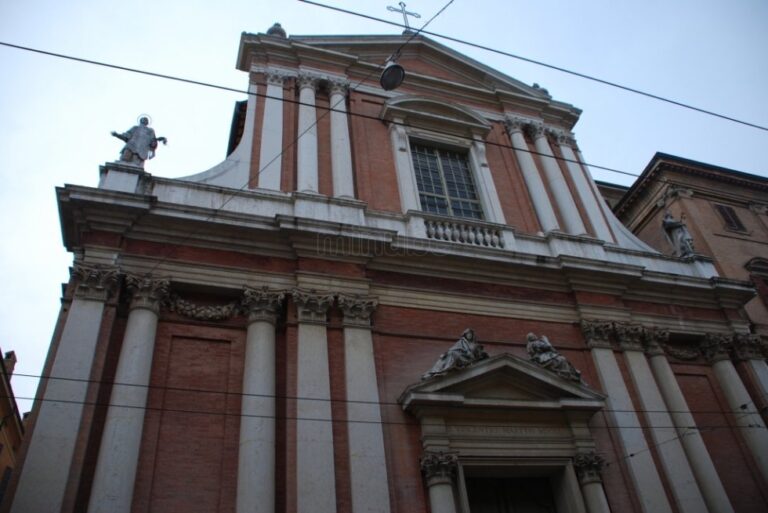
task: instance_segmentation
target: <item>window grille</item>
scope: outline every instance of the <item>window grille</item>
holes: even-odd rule
[[[478,219],[483,219],[483,214],[466,153],[427,146],[419,143],[412,143],[411,147],[413,164],[418,188],[421,206],[424,211],[451,216]]]

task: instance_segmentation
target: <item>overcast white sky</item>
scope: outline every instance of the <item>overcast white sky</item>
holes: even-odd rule
[[[40,374],[59,306],[60,284],[67,280],[72,257],[62,246],[54,188],[66,183],[96,186],[99,164],[116,159],[123,144],[108,133],[128,129],[142,112],[150,114],[157,133],[170,139],[146,169],[156,176],[179,177],[206,170],[224,158],[234,102],[245,96],[0,47],[0,241],[0,267],[5,273],[0,296],[0,347],[16,351],[19,361],[13,383],[18,398],[33,397],[37,381],[17,374]],[[630,2],[613,0],[456,0],[427,30],[548,62],[768,127],[768,2],[764,0],[650,0]],[[290,34],[397,34],[398,28],[293,1],[237,0],[208,1],[10,0],[0,3],[0,41],[244,89],[248,77],[234,68],[241,32],[263,32],[278,20]],[[559,100],[571,103],[584,111],[574,130],[586,160],[594,163],[639,174],[656,150],[768,177],[768,133],[685,110],[487,52],[440,41],[525,83],[537,82]],[[401,18],[385,9],[396,0],[327,0],[331,4],[399,22]],[[447,0],[410,0],[407,9],[421,13],[419,25],[438,11]],[[630,185],[631,177],[596,171],[595,178]],[[19,399],[21,411],[28,410],[32,401]]]

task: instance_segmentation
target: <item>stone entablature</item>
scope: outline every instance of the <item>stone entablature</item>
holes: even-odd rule
[[[419,248],[426,251],[486,258],[475,249],[494,250],[494,259],[503,258],[513,261],[524,255],[555,258],[563,256],[575,257],[583,260],[583,264],[605,273],[607,261],[618,272],[631,274],[650,272],[679,275],[690,279],[711,278],[717,274],[710,260],[704,257],[698,257],[686,261],[653,253],[621,248],[586,236],[568,235],[554,230],[543,236],[516,233],[510,226],[460,219],[466,230],[482,234],[482,244],[460,242],[439,240],[437,227],[431,237],[427,231],[437,218],[434,214],[411,210],[404,214],[370,211],[362,201],[344,198],[332,198],[314,194],[290,193],[263,190],[233,191],[206,184],[152,177],[151,196],[135,197],[116,196],[108,190],[73,186],[60,190],[60,201],[80,201],[114,207],[121,206],[146,212],[154,210],[155,203],[164,205],[164,214],[170,219],[181,218],[188,219],[198,216],[202,220],[210,220],[209,205],[222,205],[217,211],[240,220],[243,225],[251,229],[272,231],[283,226],[292,230],[298,229],[310,235],[332,233],[363,239],[385,241],[395,247]],[[695,286],[711,289],[713,285],[702,281]],[[487,229],[490,244],[485,246]],[[459,220],[445,217],[446,222]]]
[[[671,343],[669,330],[645,327],[639,324],[596,320],[582,320],[581,325],[582,333],[589,348],[605,348],[626,351],[643,351],[650,356],[665,354],[680,361],[691,361],[701,359],[709,363],[725,360],[759,360],[768,358],[768,344],[758,335],[739,333],[734,334],[720,333],[705,333],[697,343]]]

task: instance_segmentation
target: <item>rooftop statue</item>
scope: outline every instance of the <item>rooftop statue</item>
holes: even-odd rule
[[[143,168],[145,161],[154,157],[158,142],[167,143],[167,138],[163,137],[156,137],[154,130],[149,127],[149,119],[143,115],[139,121],[139,125],[134,126],[124,133],[119,133],[112,130],[111,135],[126,142],[121,152],[119,161],[123,162]]]
[[[676,257],[688,257],[694,255],[693,239],[683,219],[677,220],[667,211],[662,221],[663,228],[673,245]]]
[[[581,373],[563,356],[553,347],[546,336],[537,337],[533,332],[527,335],[527,344],[526,348],[529,356],[529,360],[544,368],[549,370],[566,379],[579,382],[581,381]]]
[[[430,370],[422,376],[422,381],[438,375],[443,375],[450,371],[464,368],[477,361],[488,358],[488,354],[484,351],[483,346],[478,343],[473,329],[466,329],[461,336],[449,350],[442,354]]]

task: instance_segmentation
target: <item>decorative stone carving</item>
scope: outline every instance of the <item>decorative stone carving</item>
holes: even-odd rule
[[[198,305],[180,298],[178,295],[172,294],[165,303],[165,306],[171,311],[190,318],[207,321],[223,320],[231,317],[239,312],[239,302],[235,301],[225,305]]]
[[[534,333],[527,334],[527,344],[526,348],[531,361],[565,379],[578,382],[581,382],[581,373],[563,356],[553,347],[546,336],[537,337]]]
[[[756,359],[760,360],[766,357],[766,348],[759,335],[747,334],[735,334],[732,339],[733,357],[738,360],[745,360]]]
[[[729,359],[729,353],[732,346],[732,341],[731,336],[724,334],[716,334],[708,333],[700,343],[700,351],[708,363],[714,363],[718,361]]]
[[[509,133],[512,134],[515,132],[522,132],[525,128],[525,127],[531,123],[531,121],[527,119],[515,116],[510,116],[506,118],[506,126]]]
[[[584,320],[581,323],[582,332],[589,348],[612,348],[610,338],[613,331],[613,325],[610,321]]]
[[[483,346],[478,343],[473,329],[466,329],[461,336],[449,350],[442,354],[430,370],[422,376],[422,380],[429,379],[435,376],[442,375],[452,371],[464,368],[478,361],[488,358],[488,354],[484,351]]]
[[[683,219],[679,220],[674,219],[671,213],[667,212],[662,221],[662,226],[669,239],[673,246],[675,256],[682,257],[694,256],[694,250],[693,239]]]
[[[458,459],[456,455],[451,453],[440,452],[426,453],[421,459],[420,463],[422,471],[429,486],[435,481],[452,481],[457,473],[458,465]]]
[[[404,127],[400,122],[401,121],[396,119],[397,123],[390,123],[390,130],[394,135],[396,143],[397,150],[401,152],[408,152],[408,142],[407,133]]]
[[[645,329],[643,343],[646,354],[650,356],[664,355],[664,347],[667,343],[669,339],[669,331],[657,328]]]
[[[300,90],[304,88],[309,88],[316,91],[319,80],[317,76],[310,74],[305,73],[301,73],[298,78],[298,86]]]
[[[126,275],[126,287],[131,296],[131,309],[141,308],[148,309],[158,314],[161,303],[168,297],[170,282],[168,279],[154,279],[151,275],[144,276]]]
[[[344,316],[344,326],[369,327],[372,313],[378,305],[378,299],[369,296],[349,295],[340,294],[337,296],[338,306],[342,309]]]
[[[282,87],[286,78],[289,78],[287,74],[283,72],[275,70],[266,70],[264,74],[268,85],[276,85]]]
[[[764,215],[768,214],[768,205],[764,204],[751,202],[750,204],[749,202],[748,208],[754,213],[760,215]]]
[[[72,278],[77,280],[75,291],[75,296],[80,298],[101,301],[106,301],[110,294],[114,289],[117,283],[119,275],[119,268],[97,265],[75,264],[71,270],[71,274]]]
[[[643,351],[643,342],[645,331],[641,325],[617,322],[614,325],[614,332],[622,350],[639,351]]]
[[[574,461],[574,467],[577,473],[580,482],[582,486],[594,482],[602,482],[601,471],[605,463],[605,459],[593,451],[586,453],[580,453],[575,456]]]
[[[349,89],[349,81],[341,79],[337,79],[329,79],[329,91],[330,95],[338,94],[346,97],[347,93]]]
[[[664,347],[664,351],[669,355],[679,360],[685,361],[689,361],[696,360],[702,354],[699,350],[695,348],[671,344],[665,344]]]
[[[526,129],[527,129],[531,138],[535,140],[541,137],[546,137],[546,130],[544,124],[539,122],[532,122],[527,125]]]
[[[265,286],[261,288],[256,288],[245,286],[243,289],[243,298],[241,303],[243,311],[247,314],[249,323],[260,321],[268,322],[274,325],[276,323],[280,307],[285,297],[285,293],[282,291],[272,290]]]
[[[306,323],[325,324],[327,311],[333,305],[334,296],[329,293],[318,293],[314,290],[307,291],[299,289],[294,289],[292,293],[293,300],[297,307],[297,314],[299,322]]]

